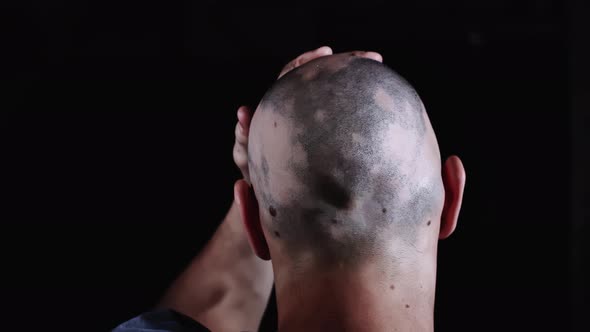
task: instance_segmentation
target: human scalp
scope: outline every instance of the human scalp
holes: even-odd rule
[[[272,237],[296,259],[310,256],[325,263],[347,261],[351,262],[383,251],[387,241],[395,241],[411,246],[418,236],[420,227],[430,226],[430,220],[442,204],[442,188],[438,147],[422,102],[415,90],[406,80],[388,67],[376,61],[347,55],[334,55],[316,59],[290,72],[277,81],[266,93],[257,109],[252,124],[248,155],[252,182],[259,204],[262,223]]]

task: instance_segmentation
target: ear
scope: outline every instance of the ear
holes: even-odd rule
[[[259,215],[259,207],[254,192],[253,187],[249,186],[247,182],[243,179],[237,181],[234,186],[234,198],[238,206],[239,212],[247,234],[249,242],[256,255],[262,259],[266,260],[270,260],[270,253],[262,228]]]
[[[465,170],[461,161],[457,156],[451,156],[446,161],[443,167],[442,177],[445,191],[445,197],[443,209],[441,217],[441,224],[440,228],[439,239],[444,239],[448,237],[452,234],[456,227],[461,206],[466,178]]]

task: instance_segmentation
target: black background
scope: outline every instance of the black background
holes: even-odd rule
[[[489,0],[485,1],[379,1],[232,5],[214,1],[155,2],[147,1],[6,1],[1,12],[3,89],[1,129],[2,197],[2,300],[8,324],[20,323],[23,330],[105,331],[155,305],[167,286],[208,240],[231,203],[233,182],[240,176],[231,157],[236,107],[257,102],[285,63],[306,50],[329,44],[336,52],[356,49],[377,51],[418,89],[426,105],[444,156],[461,155],[469,176],[460,223],[454,236],[440,244],[435,320],[438,331],[557,331],[584,330],[585,280],[581,275],[588,252],[581,251],[587,229],[580,221],[582,204],[572,207],[572,199],[587,188],[578,184],[584,169],[573,172],[572,156],[587,152],[579,134],[586,129],[572,122],[578,83],[571,75],[584,60],[571,54],[583,36],[572,32],[584,19],[573,2]],[[277,321],[272,304],[262,327],[271,331]]]

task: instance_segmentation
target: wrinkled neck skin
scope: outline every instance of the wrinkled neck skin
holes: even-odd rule
[[[310,331],[415,331],[423,332],[433,331],[433,316],[436,270],[436,248],[433,252],[421,253],[411,259],[393,264],[376,260],[354,268],[339,266],[330,269],[314,268],[307,271],[295,271],[289,268],[275,269],[277,298],[279,319],[279,332]],[[394,268],[384,269],[383,266],[394,266]]]

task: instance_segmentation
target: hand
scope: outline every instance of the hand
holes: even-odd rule
[[[238,108],[237,114],[238,122],[235,129],[235,142],[233,150],[233,158],[235,163],[240,170],[245,181],[250,185],[247,150],[248,152],[248,138],[250,125],[253,114],[253,110],[245,105]],[[284,75],[294,69],[310,61],[323,56],[333,55],[332,48],[324,46],[317,49],[302,54],[283,67],[278,77],[279,79]],[[382,62],[382,56],[378,53],[374,52],[356,51],[346,52],[357,56],[372,59],[376,61]]]

